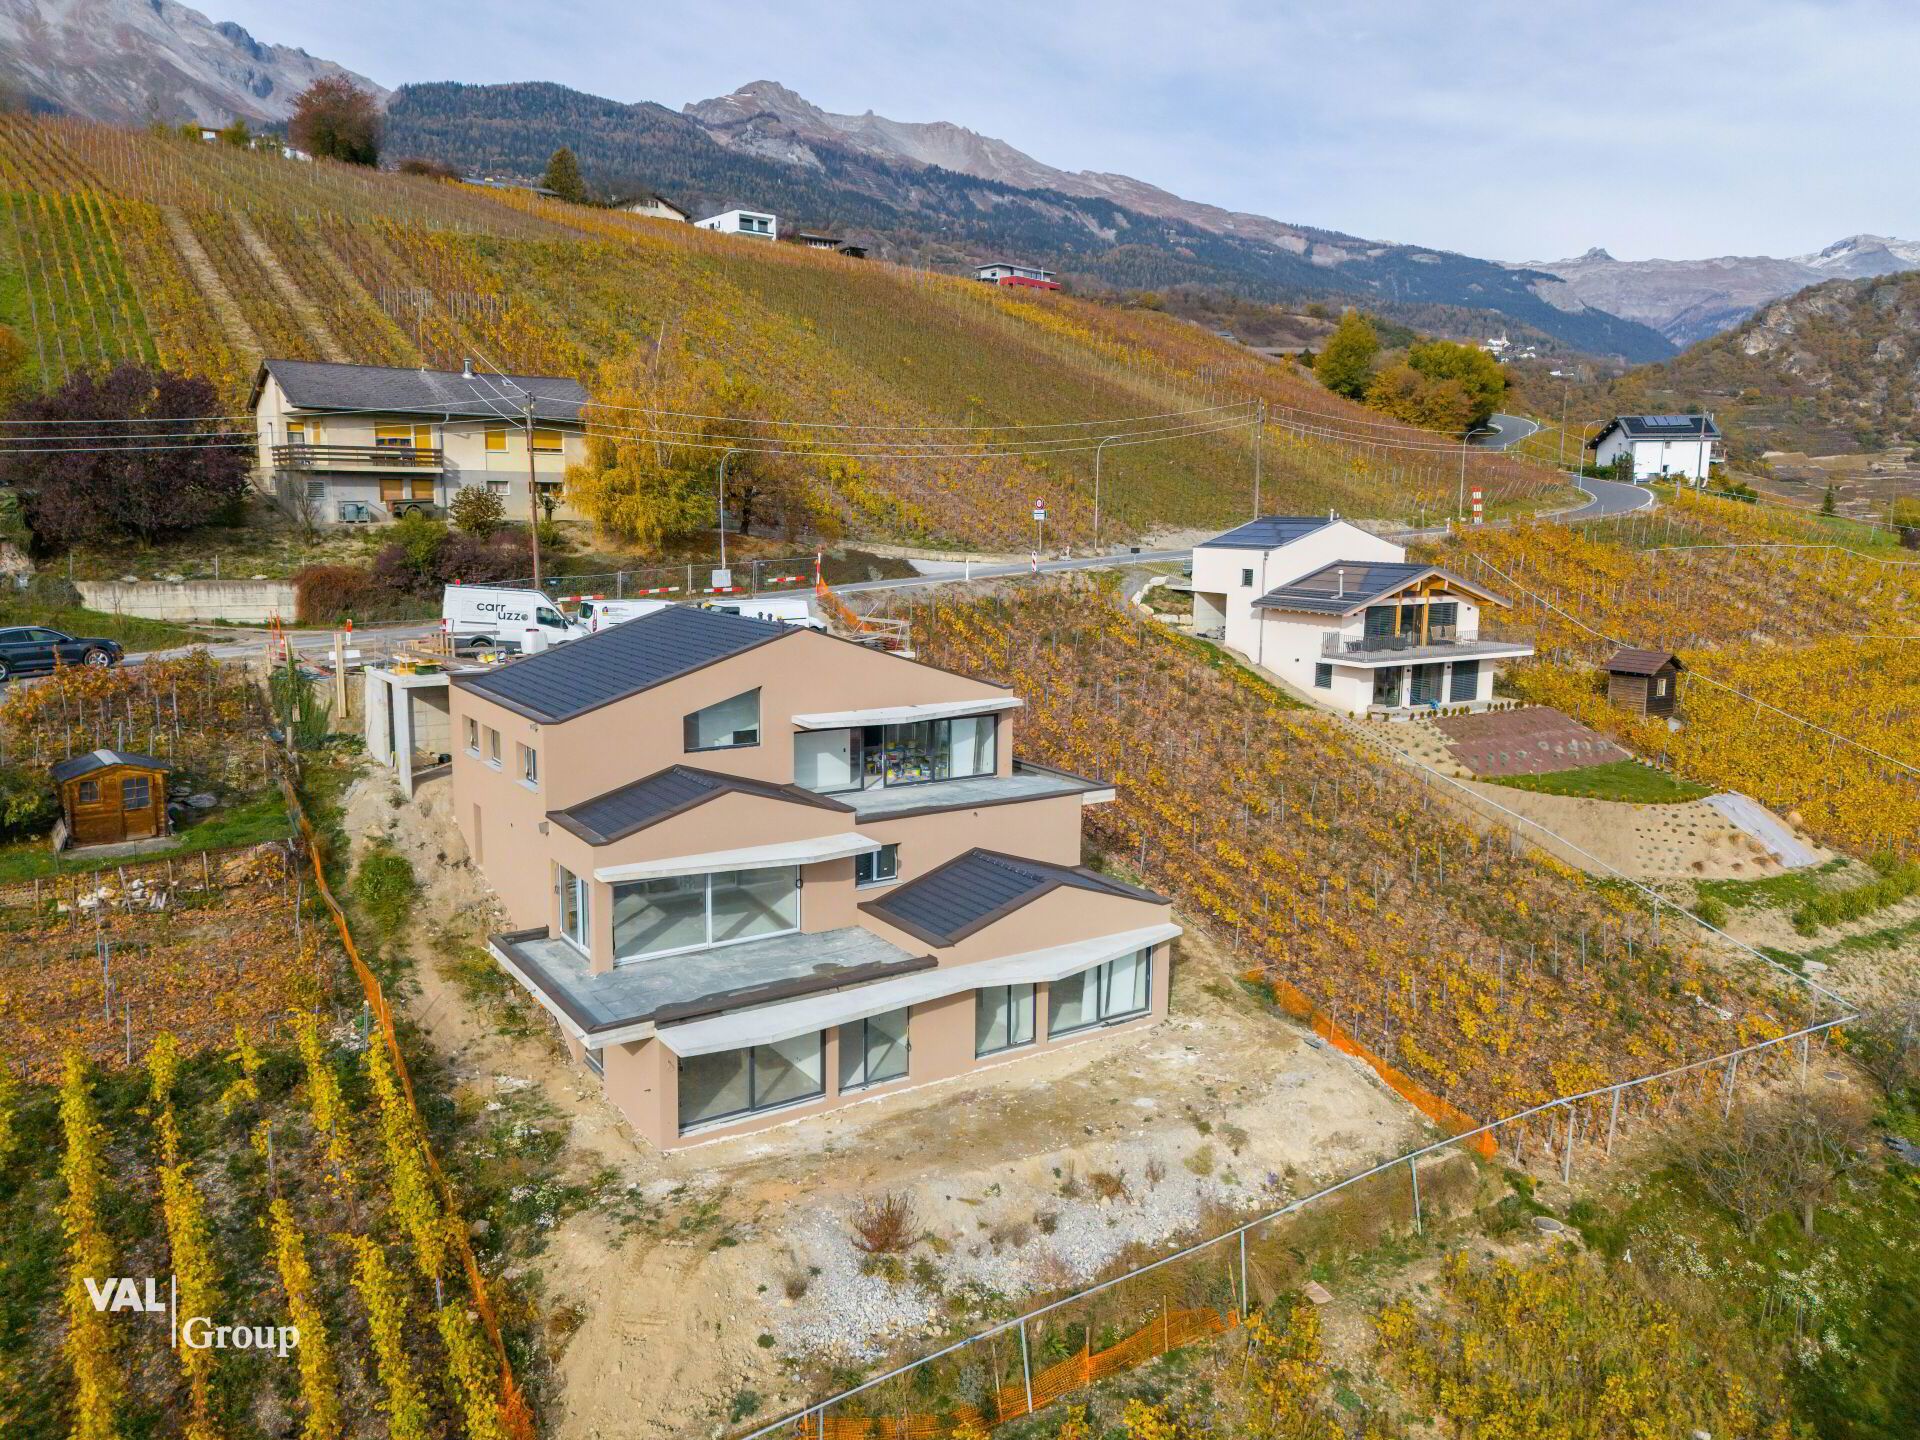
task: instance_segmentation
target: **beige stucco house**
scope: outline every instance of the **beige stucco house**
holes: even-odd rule
[[[1165,1015],[1172,922],[1166,899],[1081,866],[1081,809],[1113,797],[1104,784],[1015,759],[1016,695],[816,630],[677,605],[554,649],[451,680],[452,782],[459,826],[511,927],[490,941],[496,960],[551,1013],[575,1059],[603,1077],[607,1098],[654,1144],[671,1148],[967,1073]]]
[[[529,519],[529,447],[532,452],[532,480],[556,518],[575,518],[564,502],[565,467],[585,458],[586,437],[581,412],[589,397],[579,381],[563,377],[444,371],[268,359],[257,370],[250,399],[257,435],[256,467],[262,485],[287,509],[325,525],[388,521],[414,508],[441,514],[462,486],[484,486],[500,496],[510,520]]]

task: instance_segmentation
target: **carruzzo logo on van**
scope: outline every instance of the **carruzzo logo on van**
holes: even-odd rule
[[[180,1316],[177,1309],[178,1292],[176,1277],[168,1276],[168,1291],[163,1299],[154,1278],[110,1277],[102,1280],[82,1277],[91,1302],[98,1312],[164,1313],[169,1317],[170,1343],[173,1348],[271,1351],[283,1359],[300,1343],[299,1327],[292,1325],[256,1325],[217,1323],[209,1316]]]

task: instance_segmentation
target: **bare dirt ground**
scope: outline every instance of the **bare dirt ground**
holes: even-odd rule
[[[465,1084],[481,1091],[537,1085],[571,1123],[569,1164],[610,1199],[561,1223],[542,1261],[545,1294],[572,1330],[557,1361],[563,1392],[551,1429],[561,1437],[704,1435],[746,1411],[770,1418],[801,1395],[795,1372],[829,1363],[865,1365],[945,1330],[1008,1314],[1034,1295],[1170,1248],[1177,1236],[1226,1228],[1228,1216],[1256,1212],[1415,1143],[1425,1124],[1361,1065],[1265,1010],[1234,982],[1228,960],[1192,931],[1178,948],[1169,1021],[1017,1061],[996,1071],[892,1095],[761,1133],[663,1156],[632,1136],[586,1072],[540,1029],[526,1040],[502,1032],[496,1014],[433,966],[427,936],[484,934],[492,908],[450,822],[447,781],[430,782],[411,804],[377,771],[348,794],[348,832],[383,837],[411,859],[422,882],[412,1015]],[[864,1201],[897,1194],[913,1209],[913,1242],[903,1255],[863,1268],[849,1221]]]

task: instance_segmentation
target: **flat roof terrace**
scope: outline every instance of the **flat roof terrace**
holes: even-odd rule
[[[898,785],[835,794],[831,797],[853,808],[856,823],[893,818],[937,810],[964,809],[1076,794],[1093,795],[1109,793],[1111,788],[1084,777],[1016,761],[1014,774],[1007,776],[985,776]]]
[[[793,934],[628,963],[603,974],[592,974],[586,955],[569,942],[541,929],[493,935],[488,943],[496,959],[590,1048],[599,1048],[633,1026],[692,1018],[934,968],[932,956],[914,956],[861,927]]]

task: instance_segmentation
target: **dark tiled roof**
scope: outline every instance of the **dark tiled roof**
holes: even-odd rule
[[[590,396],[578,381],[563,377],[479,373],[470,379],[458,372],[278,359],[266,359],[255,380],[254,401],[266,375],[271,374],[294,407],[315,410],[375,410],[456,418],[520,418],[524,390],[535,397],[534,412],[537,419],[577,423]]]
[[[840,812],[848,812],[850,806],[796,787],[677,765],[564,809],[547,812],[548,818],[593,845],[606,845],[726,793],[741,793]]]
[[[564,721],[766,643],[804,632],[801,627],[698,607],[674,605],[539,653],[508,662],[491,671],[454,677],[453,684],[543,723]]]
[[[1677,670],[1684,668],[1678,657],[1670,652],[1635,648],[1622,648],[1607,661],[1605,668],[1608,672],[1652,676],[1671,662]]]
[[[1108,878],[1083,867],[1063,866],[976,848],[860,907],[877,918],[938,947],[950,946],[1045,894],[1064,886],[1159,904],[1171,903],[1162,896]]]
[[[1485,588],[1437,567],[1402,562],[1338,561],[1271,591],[1252,602],[1255,608],[1345,616],[1424,578],[1436,575],[1454,586],[1502,605],[1505,601]]]
[[[1218,548],[1270,549],[1287,544],[1335,522],[1324,517],[1304,516],[1263,516],[1204,542],[1205,547]]]
[[[126,766],[143,769],[166,771],[173,769],[169,762],[140,753],[99,749],[83,755],[71,757],[55,764],[51,769],[52,779],[58,783],[114,766]]]
[[[1622,430],[1631,439],[1700,439],[1718,439],[1722,434],[1711,416],[1684,415],[1624,415],[1614,417],[1589,444],[1589,448],[1596,446],[1615,430]]]

